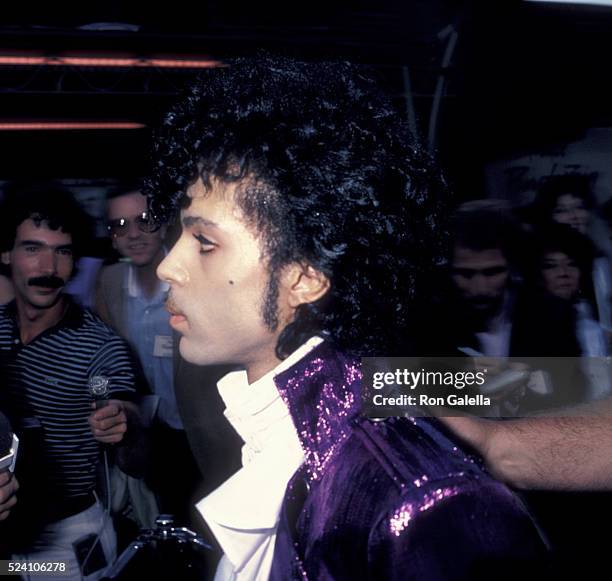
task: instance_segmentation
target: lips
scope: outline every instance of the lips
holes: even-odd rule
[[[171,296],[168,296],[165,305],[166,310],[172,315],[175,316],[184,316],[179,310],[176,306]]]
[[[169,296],[167,300],[165,305],[167,311],[171,314],[169,321],[170,325],[177,330],[180,330],[179,326],[187,320],[184,314],[178,309],[174,303],[173,299]]]
[[[57,292],[59,290],[55,287],[44,286],[36,285],[32,285],[32,289],[33,287],[37,292],[42,293],[49,294]]]

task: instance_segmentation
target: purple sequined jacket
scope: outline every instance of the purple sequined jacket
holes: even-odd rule
[[[340,354],[325,341],[293,367],[276,377],[276,384],[292,415],[305,453],[305,462],[289,483],[281,514],[270,580],[274,581],[296,579],[315,581],[330,580],[372,580],[393,579],[426,581],[441,580],[511,579],[527,571],[534,574],[544,560],[546,550],[535,527],[517,497],[505,486],[492,478],[477,459],[463,451],[438,421],[427,419],[392,419],[376,422],[360,417],[360,362]]]

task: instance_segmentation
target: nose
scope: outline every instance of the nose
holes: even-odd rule
[[[156,272],[158,278],[161,280],[170,284],[180,285],[184,285],[189,279],[188,271],[182,263],[180,253],[179,240],[159,265]]]
[[[475,274],[471,282],[472,292],[475,295],[487,295],[490,289],[490,285],[488,283],[488,277],[479,273]]]
[[[42,273],[46,275],[53,275],[57,273],[57,264],[58,258],[56,253],[51,249],[49,249],[40,253],[39,262],[39,267]]]
[[[135,239],[139,238],[142,233],[137,224],[135,220],[130,219],[130,220],[128,224],[128,230],[127,235],[129,239]]]
[[[566,266],[560,266],[558,270],[558,277],[561,278],[568,278],[569,276],[569,268]]]

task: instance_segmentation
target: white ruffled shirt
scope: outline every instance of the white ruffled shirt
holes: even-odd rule
[[[242,450],[242,468],[214,491],[198,503],[197,507],[224,551],[224,555],[217,569],[214,581],[263,581],[269,578],[274,550],[278,522],[287,484],[304,460],[304,454],[291,416],[274,383],[274,377],[291,367],[323,341],[320,337],[313,337],[263,377],[249,385],[245,371],[231,372],[218,382],[218,390],[226,406],[225,415],[245,443]]]

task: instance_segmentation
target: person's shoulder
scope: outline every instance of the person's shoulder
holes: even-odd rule
[[[530,560],[543,549],[540,537],[521,501],[510,489],[487,473],[479,459],[460,446],[436,419],[390,418],[380,422],[359,417],[350,434],[328,466],[319,485],[312,487],[307,508],[313,516],[331,523],[349,522],[356,537],[367,546],[368,564],[373,570],[382,571],[393,562],[406,563],[406,570],[420,571],[418,562],[426,569],[435,566],[438,559],[446,559],[449,570],[446,576],[432,578],[471,578],[467,576],[452,576],[453,562],[461,563],[460,569],[467,571],[476,561],[491,556],[496,563],[514,555]],[[397,573],[387,575],[381,573],[380,578],[399,579]],[[348,556],[354,547],[345,546],[340,542]],[[422,578],[417,575],[404,578]],[[342,495],[333,494],[341,489]]]
[[[10,303],[6,303],[1,305],[0,306],[0,329],[10,329],[11,325],[12,318],[10,313],[11,311]]]
[[[436,542],[429,540],[432,534],[436,534],[439,541],[451,543],[456,536],[467,532],[487,539],[471,547],[474,559],[487,555],[497,555],[494,560],[512,554],[529,559],[544,549],[539,534],[521,500],[506,485],[492,477],[485,469],[480,458],[461,446],[439,421],[428,418],[394,418],[381,422],[361,420],[353,436],[362,440],[367,451],[366,459],[369,488],[386,500],[376,503],[370,530],[370,541],[373,545],[393,543],[410,533],[409,546],[413,549],[426,547],[426,555],[440,550]],[[458,552],[466,558],[469,552],[465,547]],[[449,553],[457,554],[453,548]]]
[[[360,448],[364,461],[380,465],[394,479],[413,481],[427,473],[432,479],[445,478],[449,473],[466,475],[473,474],[481,479],[486,473],[482,462],[479,457],[462,448],[455,438],[439,421],[432,418],[393,417],[382,420],[375,420],[360,416],[354,423],[351,437],[356,447]]]
[[[427,482],[420,487],[408,486],[403,494],[389,502],[376,515],[368,534],[368,563],[371,570],[380,572],[381,578],[398,579],[468,579],[472,580],[521,578],[530,572],[546,572],[549,561],[546,544],[520,499],[501,483],[491,479],[479,479],[456,473],[443,480]],[[398,567],[411,574],[401,577],[388,569]]]
[[[80,307],[82,311],[81,314],[81,320],[80,331],[84,333],[92,334],[98,337],[100,342],[104,344],[111,342],[115,342],[124,343],[123,339],[119,336],[115,330],[103,320],[98,315],[88,308]]]

